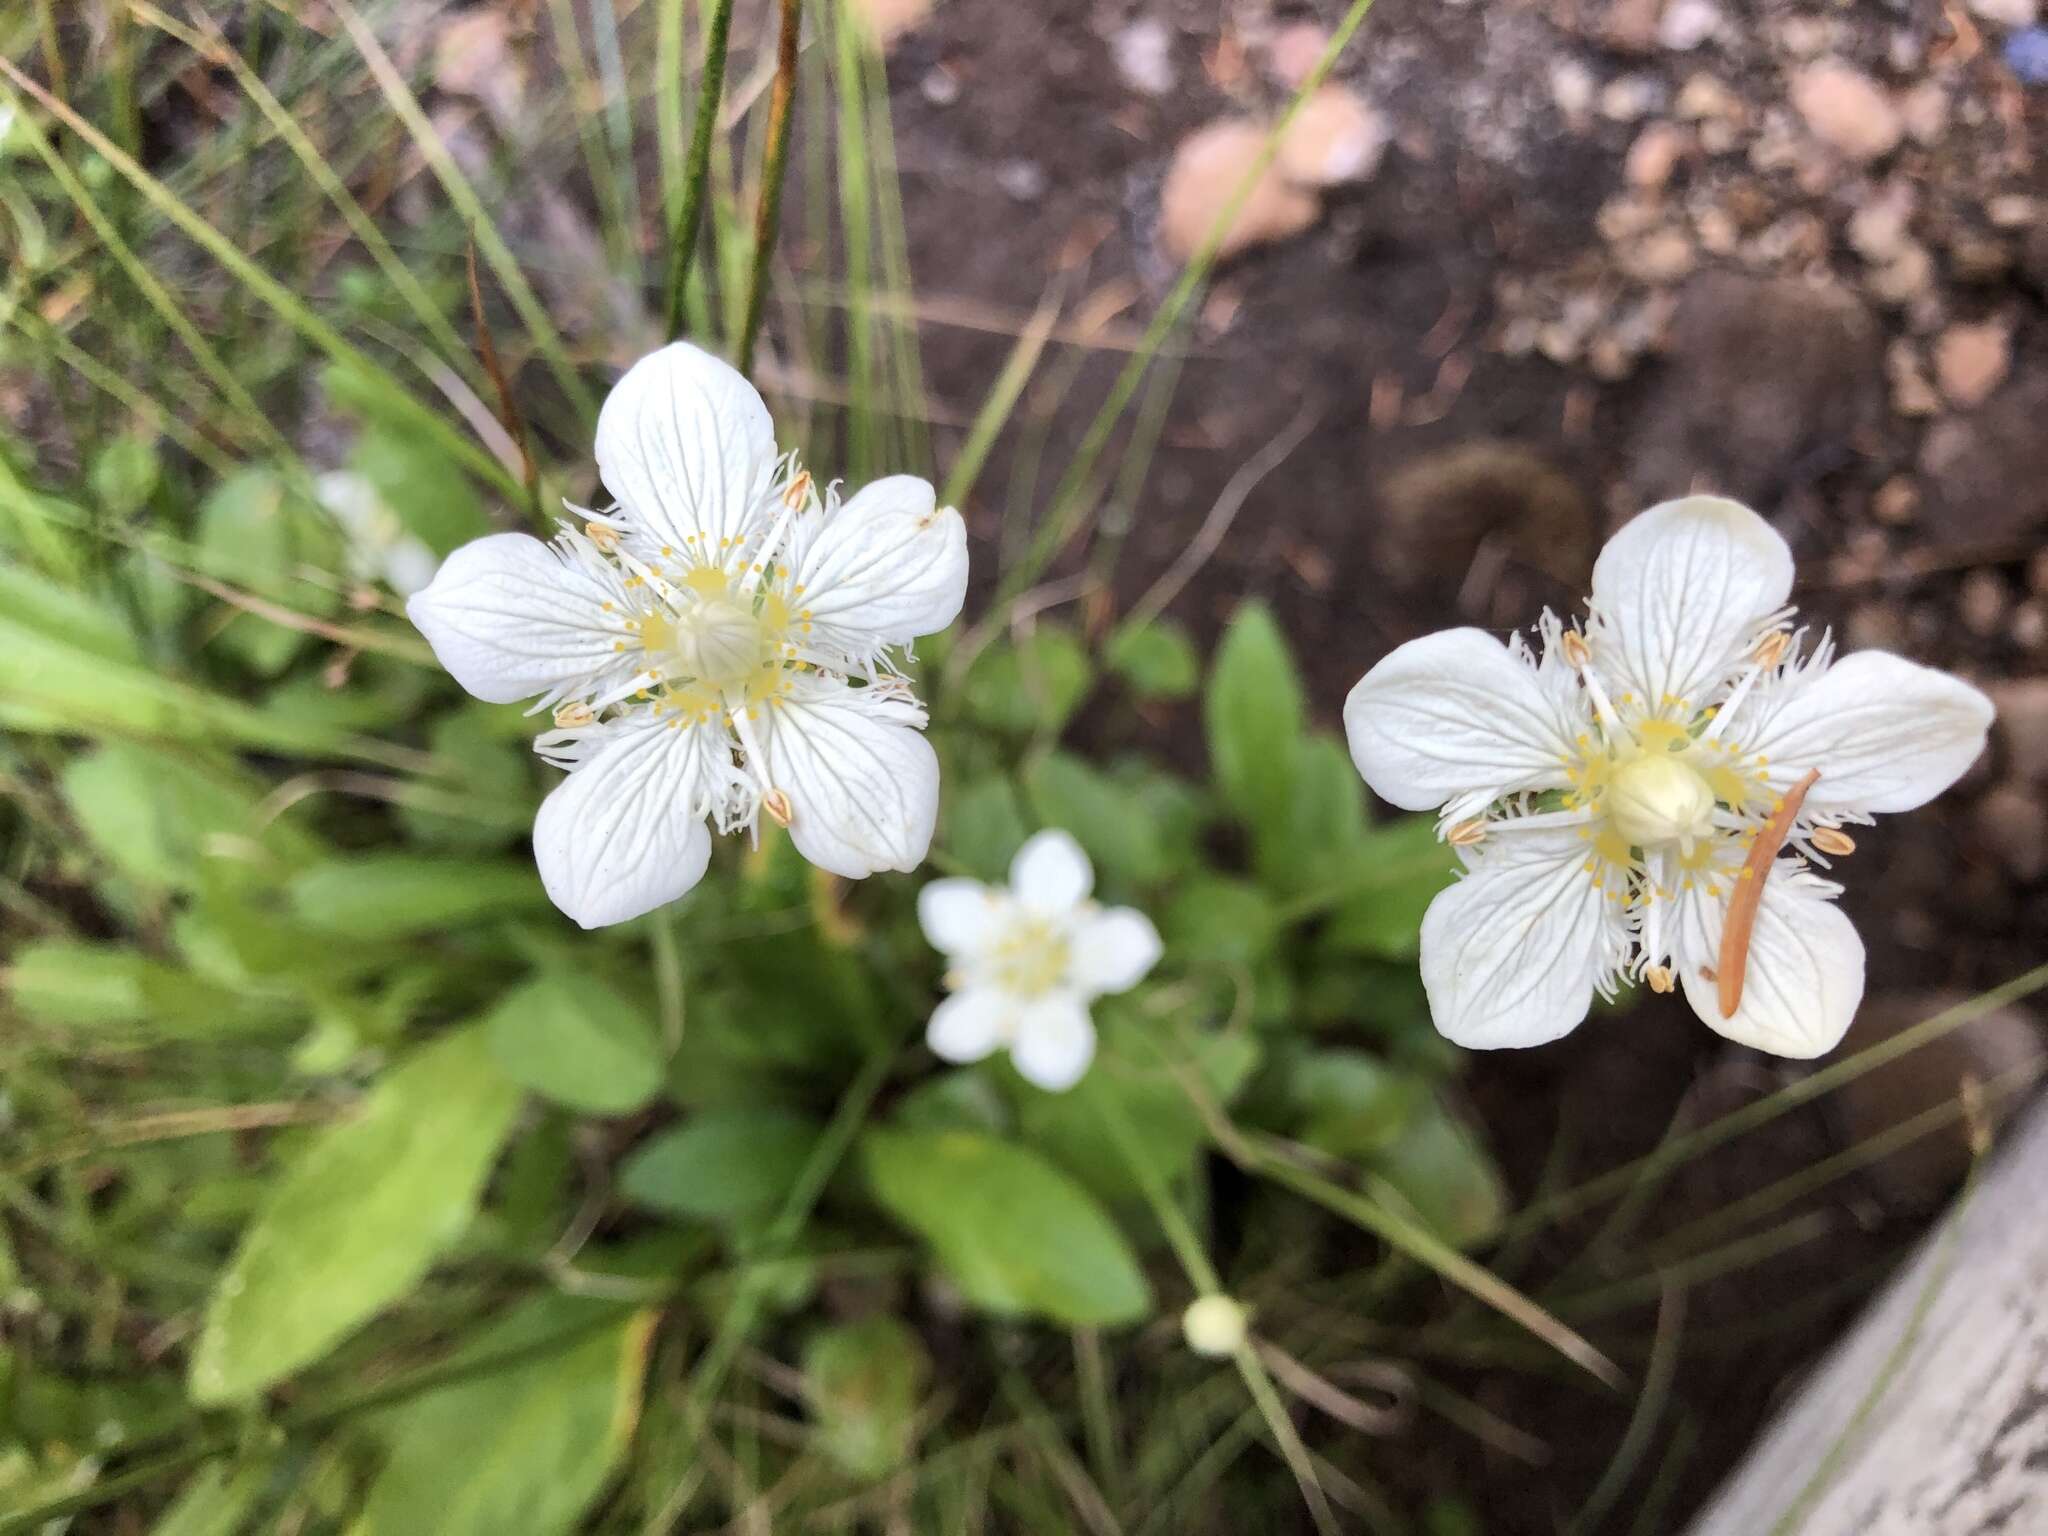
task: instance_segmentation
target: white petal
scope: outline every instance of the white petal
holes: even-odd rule
[[[1798,871],[1791,860],[1780,860],[1769,873],[1751,937],[1741,1002],[1732,1018],[1721,1017],[1717,983],[1702,972],[1716,966],[1728,898],[1693,897],[1684,903],[1678,955],[1687,1000],[1702,1020],[1728,1039],[1783,1057],[1808,1060],[1835,1048],[1849,1027],[1863,992],[1865,951],[1851,920],[1824,893],[1834,888]]]
[[[1041,1089],[1057,1093],[1072,1087],[1084,1075],[1095,1053],[1096,1037],[1086,1006],[1072,995],[1052,993],[1022,1005],[1016,1014],[1010,1057],[1021,1076]]]
[[[548,895],[561,910],[586,929],[624,922],[683,896],[704,876],[710,852],[705,799],[723,771],[717,758],[727,752],[722,731],[706,727],[673,729],[650,713],[625,720],[607,730],[599,748],[546,797],[537,816],[533,836],[536,859]]]
[[[946,878],[929,882],[920,890],[917,905],[921,926],[929,942],[947,956],[970,955],[983,949],[1000,926],[1007,904],[1003,894],[979,881],[965,878]]]
[[[393,542],[382,557],[382,574],[387,584],[399,595],[408,597],[429,585],[440,566],[438,558],[422,540],[405,535]]]
[[[1421,637],[1402,645],[1376,664],[1350,692],[1343,712],[1352,758],[1373,792],[1402,809],[1420,811],[1460,803],[1466,815],[1513,790],[1561,787],[1569,781],[1563,767],[1576,731],[1561,716],[1555,699],[1539,686],[1535,670],[1494,637],[1476,628],[1459,628]]]
[[[603,482],[624,508],[626,522],[654,542],[688,550],[710,560],[721,559],[721,541],[743,539],[769,499],[777,456],[770,416],[758,393],[734,368],[698,347],[678,341],[637,361],[618,382],[603,403],[596,433],[596,457]]]
[[[1821,771],[1805,800],[1806,811],[1899,812],[1923,805],[1953,784],[1983,751],[1994,712],[1991,702],[1981,691],[1952,676],[1887,653],[1868,651],[1850,655],[1822,672],[1788,675],[1785,685],[1757,698],[1754,720],[1738,719],[1729,735],[1744,750],[1766,756],[1769,782],[1782,791],[1813,767]]]
[[[1069,978],[1076,987],[1091,995],[1123,992],[1136,985],[1156,964],[1164,947],[1155,926],[1145,915],[1132,908],[1118,907],[1099,911],[1083,918],[1069,937]]]
[[[1570,1033],[1586,1016],[1599,980],[1612,967],[1616,942],[1615,914],[1585,867],[1587,846],[1572,829],[1505,833],[1489,841],[1466,875],[1433,899],[1421,928],[1421,973],[1437,1029],[1454,1043],[1476,1049],[1537,1046]]]
[[[919,731],[926,717],[922,707],[899,693],[875,688],[854,688],[836,680],[815,677],[761,711],[758,726],[764,761],[759,766],[768,784],[788,797],[791,813],[790,834],[798,850],[814,864],[847,878],[862,878],[879,870],[912,871],[922,862],[930,845],[937,813],[939,768],[935,753]]]
[[[987,1057],[1004,1039],[1013,1005],[1006,995],[991,988],[969,988],[949,995],[936,1007],[927,1027],[927,1045],[937,1056],[951,1063],[970,1063]]]
[[[1764,620],[1784,608],[1793,581],[1793,561],[1786,542],[1756,513],[1734,501],[1712,496],[1692,496],[1651,507],[1626,525],[1602,548],[1592,579],[1593,645],[1601,666],[1619,675],[1605,679],[1611,694],[1634,693],[1646,709],[1660,710],[1670,701],[1688,701],[1692,709],[1704,708],[1713,690],[1740,661]]]
[[[1070,912],[1092,892],[1093,870],[1085,852],[1070,834],[1060,829],[1049,829],[1030,836],[1014,856],[1009,873],[1011,891],[1023,905],[1041,914],[1054,915]]]
[[[895,476],[873,483],[827,516],[804,550],[794,579],[801,592],[792,602],[814,627],[807,642],[865,659],[883,645],[899,645],[946,628],[959,614],[966,591],[968,568],[965,522],[954,508],[939,509],[930,483],[912,476]]]
[[[601,605],[617,596],[592,573],[561,558],[553,548],[525,534],[501,533],[474,540],[449,554],[429,584],[406,602],[407,615],[430,643],[438,660],[470,694],[491,703],[509,703],[540,694],[577,692],[579,683],[619,668],[619,642],[627,636],[619,613],[607,613]]]

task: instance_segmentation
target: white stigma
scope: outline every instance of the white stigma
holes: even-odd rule
[[[1678,844],[1683,850],[1712,835],[1715,796],[1703,777],[1684,761],[1668,755],[1646,754],[1616,767],[1604,805],[1614,828],[1632,845],[1648,850]]]

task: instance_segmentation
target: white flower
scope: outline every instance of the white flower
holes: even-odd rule
[[[366,477],[353,471],[337,470],[321,474],[315,482],[316,496],[345,535],[351,575],[362,581],[382,581],[401,596],[410,596],[431,583],[438,563],[433,551],[409,530]]]
[[[1730,1039],[1787,1057],[1812,1058],[1834,1047],[1848,1027],[1863,990],[1864,947],[1833,899],[1841,889],[1810,870],[1855,848],[1842,826],[1922,805],[1953,783],[1982,751],[1993,711],[1986,696],[1958,679],[1879,651],[1836,659],[1826,636],[1803,658],[1790,624],[1791,556],[1784,542],[1756,513],[1723,498],[1691,497],[1647,510],[1608,542],[1596,565],[1584,632],[1543,615],[1541,655],[1468,627],[1419,638],[1390,653],[1354,688],[1345,708],[1355,763],[1376,793],[1407,810],[1441,808],[1441,828],[1469,868],[1428,910],[1421,933],[1422,975],[1438,1029],[1473,1048],[1538,1045],[1567,1033],[1626,976],[1684,994],[1702,1020]]]
[[[951,962],[946,980],[951,993],[933,1013],[926,1038],[933,1052],[950,1062],[974,1062],[1004,1045],[1021,1075],[1043,1089],[1062,1092],[1081,1078],[1095,1054],[1095,1034],[1088,1005],[1097,996],[1127,991],[1148,973],[1161,955],[1161,940],[1152,922],[1134,908],[1104,908],[1092,900],[1093,870],[1080,845],[1064,831],[1048,830],[1030,837],[1014,857],[1007,890],[960,877],[932,881],[921,890],[917,909],[925,935]]]
[[[607,396],[597,427],[597,464],[618,505],[563,527],[551,545],[521,534],[494,534],[457,549],[407,610],[444,665],[471,694],[494,703],[536,697],[555,717],[536,749],[571,774],[542,803],[533,837],[539,870],[553,902],[586,928],[626,921],[684,895],[701,878],[711,853],[707,820],[724,832],[755,828],[764,809],[811,862],[846,878],[917,867],[928,849],[937,809],[938,760],[920,732],[927,716],[894,664],[896,650],[953,622],[963,603],[967,573],[964,521],[920,478],[887,477],[840,504],[835,488],[819,496],[792,456],[778,456],[765,404],[738,372],[699,348],[679,342],[638,361]]]

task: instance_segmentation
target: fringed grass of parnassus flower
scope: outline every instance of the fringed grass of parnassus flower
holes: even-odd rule
[[[1839,658],[1826,635],[1802,655],[1804,632],[1791,628],[1792,557],[1783,539],[1754,512],[1725,498],[1693,497],[1656,506],[1623,527],[1598,557],[1584,627],[1542,615],[1540,651],[1466,627],[1409,641],[1374,666],[1350,694],[1344,714],[1354,762],[1375,792],[1406,810],[1440,809],[1440,831],[1461,853],[1467,872],[1430,905],[1421,933],[1422,974],[1436,1026],[1453,1041],[1476,1048],[1537,1045],[1569,1032],[1626,978],[1683,993],[1704,1022],[1730,1039],[1787,1057],[1809,1058],[1831,1050],[1847,1030],[1863,991],[1864,946],[1833,900],[1842,888],[1814,872],[1855,849],[1846,827],[1925,804],[1956,781],[1983,749],[1993,712],[1987,697],[1959,679],[1880,651]]]
[[[898,667],[899,648],[949,625],[961,609],[968,574],[964,522],[921,478],[886,477],[841,504],[835,487],[820,493],[793,453],[779,453],[763,400],[737,371],[693,345],[677,342],[635,363],[604,401],[595,437],[598,468],[617,505],[564,520],[552,544],[518,533],[493,534],[456,550],[407,609],[442,663],[473,696],[496,703],[535,697],[554,719],[536,749],[570,774],[545,800],[534,824],[535,859],[551,900],[585,928],[623,922],[685,895],[703,875],[710,855],[710,831],[754,830],[765,812],[813,864],[848,878],[917,868],[930,846],[938,800],[938,760],[921,733],[927,715]]]
[[[920,891],[917,911],[926,936],[948,959],[947,984],[952,993],[933,1012],[926,1039],[936,1055],[953,1062],[975,1062],[1004,1047],[1023,1078],[1048,1091],[1063,1091],[1081,1080],[1095,1054],[1096,1036],[1088,1005],[1098,996],[1129,991],[1153,968],[1163,949],[1153,922],[1132,907],[1103,907],[1092,899],[1095,872],[1074,837],[1055,828],[1029,838],[1013,859],[1007,888],[959,877],[933,881]]]

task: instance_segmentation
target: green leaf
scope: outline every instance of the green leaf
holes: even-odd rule
[[[1305,1054],[1290,1065],[1288,1090],[1299,1118],[1298,1139],[1336,1157],[1353,1161],[1383,1154],[1398,1143],[1412,1121],[1434,1101],[1428,1083],[1395,1069],[1378,1057],[1354,1050],[1332,1049]]]
[[[435,1261],[465,1231],[521,1101],[520,1089],[493,1065],[481,1029],[472,1027],[423,1046],[386,1074],[353,1118],[321,1130],[279,1175],[214,1291],[191,1363],[189,1390],[200,1404],[242,1401],[314,1360],[420,1281]]]
[[[1211,766],[1225,805],[1252,831],[1263,863],[1284,846],[1305,737],[1306,706],[1302,686],[1280,629],[1263,603],[1247,602],[1240,606],[1219,646],[1204,705]]]
[[[1099,1057],[1079,1083],[1065,1093],[1049,1093],[1026,1086],[1019,1090],[1018,1121],[1023,1134],[1099,1197],[1111,1201],[1128,1200],[1142,1190],[1118,1139],[1106,1129],[1115,1110],[1133,1128],[1141,1154],[1156,1176],[1169,1184],[1189,1176],[1199,1150],[1210,1141],[1207,1124],[1179,1080],[1169,1072],[1160,1054],[1135,1040],[1136,1031],[1158,1027],[1144,1020],[1105,1021]],[[1201,1036],[1190,1055],[1211,1102],[1227,1105],[1239,1093],[1258,1061],[1258,1043],[1248,1033]]]
[[[482,1333],[465,1357],[474,1361],[510,1355],[512,1363],[434,1391],[385,1416],[378,1426],[390,1451],[370,1489],[350,1536],[561,1536],[577,1527],[624,1457],[638,1422],[653,1313],[622,1316],[607,1327],[602,1320],[621,1309],[567,1298],[542,1296]]]
[[[1199,685],[1200,669],[1198,654],[1185,629],[1173,620],[1161,618],[1135,628],[1123,626],[1111,638],[1106,649],[1108,662],[1123,678],[1134,694],[1141,698],[1178,699],[1191,696]]]
[[[61,773],[61,786],[75,818],[99,854],[120,872],[145,887],[190,891],[200,883],[202,870],[264,872],[281,856],[301,856],[308,845],[277,820],[258,832],[255,813],[261,796],[232,772],[203,764],[188,754],[154,750],[141,743],[112,741],[72,759]]]
[[[14,1003],[26,1017],[59,1028],[130,1029],[159,1038],[206,1040],[275,1032],[290,1026],[298,1011],[286,1000],[241,995],[133,950],[108,944],[46,940],[29,943],[14,955],[5,980]]]
[[[290,908],[306,924],[349,939],[370,941],[444,930],[453,926],[545,910],[549,904],[534,870],[523,861],[459,859],[420,854],[382,853],[319,864],[294,877],[285,888]]]
[[[1197,875],[1177,886],[1160,923],[1167,950],[1194,960],[1241,966],[1252,966],[1271,952],[1278,933],[1273,902],[1268,894],[1249,882],[1215,875]]]
[[[930,1373],[930,1358],[917,1335],[893,1317],[881,1315],[824,1329],[810,1339],[803,1356],[804,1383],[825,1452],[851,1475],[869,1482],[901,1467],[909,1455],[916,1431],[916,1408]]]
[[[208,1463],[193,1476],[151,1529],[151,1536],[235,1536],[244,1529],[272,1479],[274,1469],[268,1460],[259,1460],[232,1467],[222,1463]]]
[[[156,488],[161,467],[154,439],[129,431],[110,439],[93,457],[87,479],[94,496],[106,514],[115,521],[126,521],[145,505]]]
[[[968,711],[985,725],[1013,735],[1057,734],[1090,687],[1093,678],[1087,652],[1078,639],[1061,625],[1040,624],[1025,638],[1014,643],[1000,641],[990,645],[969,670],[962,690]]]
[[[1453,849],[1439,840],[1429,817],[1406,817],[1369,829],[1347,856],[1344,868],[1329,870],[1332,884],[1349,884],[1349,892],[1331,913],[1322,933],[1322,942],[1341,952],[1392,960],[1412,960],[1419,951],[1419,930],[1424,913],[1437,894],[1450,884],[1459,862]]]
[[[1426,1226],[1453,1246],[1469,1247],[1490,1238],[1498,1229],[1506,1210],[1506,1194],[1497,1169],[1473,1133],[1434,1096],[1418,1107],[1395,1142],[1366,1165],[1399,1195]]]
[[[1025,779],[1037,817],[1045,826],[1064,828],[1075,836],[1100,872],[1137,887],[1159,881],[1167,873],[1167,859],[1157,827],[1138,796],[1077,757],[1055,751],[1033,765]]]
[[[1005,881],[1010,861],[1030,832],[1016,786],[1003,774],[991,774],[970,782],[951,798],[946,810],[945,848],[974,875],[991,883]]]
[[[660,1135],[638,1148],[621,1169],[620,1187],[636,1204],[677,1216],[721,1220],[769,1211],[781,1205],[816,1146],[821,1129],[815,1121],[791,1111],[763,1108],[701,1111],[683,1126]]]
[[[436,719],[427,736],[437,767],[437,778],[459,790],[436,784],[409,784],[407,797],[399,801],[399,815],[412,841],[473,851],[502,847],[510,835],[523,832],[531,822],[535,797],[528,721],[521,720],[522,735],[508,740],[503,732],[504,707],[478,704],[455,710]]]
[[[1359,849],[1369,834],[1364,784],[1345,746],[1327,735],[1312,735],[1302,740],[1291,796],[1284,823],[1276,823],[1273,842],[1263,850],[1262,868],[1271,882],[1288,891],[1314,890],[1329,884],[1356,865]]]
[[[864,1168],[874,1195],[893,1216],[922,1236],[969,1301],[997,1314],[1034,1314],[1071,1325],[1114,1325],[1144,1318],[1152,1305],[1151,1289],[1124,1239],[1091,1195],[1027,1148],[968,1131],[873,1131],[863,1138]]]
[[[507,1077],[544,1097],[591,1114],[620,1114],[642,1107],[663,1086],[665,1062],[651,1017],[604,982],[587,974],[554,970],[508,992],[488,1015],[485,1027],[493,1057]]]
[[[215,486],[201,505],[197,529],[198,563],[209,575],[316,618],[334,613],[340,598],[327,587],[299,580],[294,573],[301,564],[328,571],[341,565],[341,548],[331,531],[279,474],[256,465],[238,471]],[[221,630],[221,640],[258,673],[274,677],[302,649],[306,636],[300,631],[250,612],[234,616]]]

